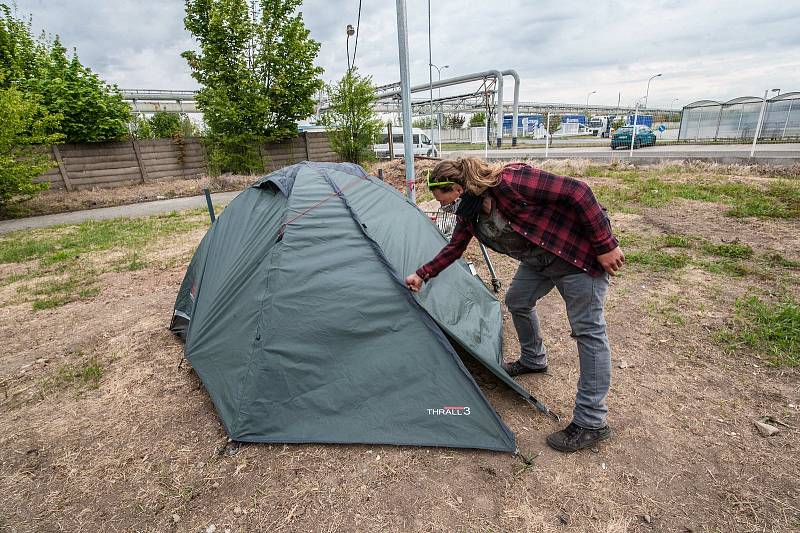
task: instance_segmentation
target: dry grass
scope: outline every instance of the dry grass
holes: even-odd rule
[[[45,191],[32,199],[11,206],[11,212],[0,212],[0,218],[14,218],[130,204],[161,199],[191,196],[203,194],[203,188],[209,188],[212,192],[233,191],[243,189],[255,180],[258,176],[249,176],[224,174],[219,176],[190,179],[172,179],[152,180],[144,183],[113,187],[97,187],[72,191],[58,190]]]
[[[233,456],[225,452],[226,438],[206,391],[182,355],[182,346],[166,329],[185,265],[204,230],[160,238],[140,251],[145,268],[129,271],[107,270],[98,275],[98,295],[37,313],[24,303],[0,306],[0,338],[6,339],[0,374],[0,529],[14,531],[99,530],[117,531],[205,531],[212,523],[218,531],[554,531],[575,532],[720,531],[800,531],[800,432],[786,428],[773,438],[760,437],[751,421],[766,415],[800,428],[800,393],[797,368],[771,367],[752,349],[731,351],[717,339],[717,333],[734,324],[736,300],[751,294],[798,294],[797,220],[728,219],[715,203],[678,201],[668,206],[611,215],[617,233],[628,238],[630,249],[646,252],[655,241],[700,254],[703,248],[682,248],[682,241],[724,243],[735,239],[752,247],[752,259],[779,253],[787,260],[763,267],[769,275],[732,276],[688,265],[662,271],[631,264],[613,281],[607,306],[608,330],[613,349],[614,384],[608,401],[615,438],[594,450],[564,456],[545,447],[544,437],[560,426],[544,418],[474,365],[470,366],[490,402],[515,433],[521,450],[534,458],[530,467],[510,455],[480,451],[387,446],[245,445]],[[562,301],[554,291],[538,305],[550,358],[550,373],[518,378],[552,408],[569,418],[577,375],[577,359]],[[516,268],[515,261],[493,255],[495,266],[506,288]],[[507,316],[505,358],[519,356],[515,334]],[[114,249],[89,254],[97,269],[115,262]],[[0,279],[37,267],[30,263],[0,265]],[[466,254],[487,280],[481,253],[473,244]],[[77,370],[97,367],[101,372],[90,371],[88,384]]]

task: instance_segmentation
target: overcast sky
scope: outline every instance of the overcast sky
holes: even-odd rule
[[[645,95],[648,77],[663,73],[650,84],[649,107],[679,106],[700,99],[725,100],[740,96],[762,96],[765,89],[780,88],[781,92],[800,91],[800,2],[795,0],[727,1],[679,0],[626,0],[466,2],[462,0],[432,0],[432,63],[450,66],[441,73],[443,78],[490,69],[516,69],[520,76],[522,101],[584,103],[592,90],[590,103],[616,105],[619,92],[624,106]],[[194,40],[183,27],[184,2],[173,0],[69,0],[17,0],[19,15],[33,14],[33,30],[59,34],[67,48],[76,47],[81,61],[107,81],[122,88],[197,89],[181,52],[194,47]],[[399,80],[395,1],[363,0],[356,64],[361,73],[372,75],[376,85]],[[317,62],[326,70],[322,78],[330,82],[346,71],[346,25],[357,23],[358,0],[305,0],[301,9],[312,36],[322,44]],[[407,0],[412,85],[428,82],[428,31],[427,0]],[[450,93],[466,93],[468,88],[453,88]]]

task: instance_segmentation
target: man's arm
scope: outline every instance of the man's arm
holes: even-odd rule
[[[415,273],[424,281],[436,276],[443,270],[463,255],[472,237],[472,235],[463,221],[459,219],[456,224],[453,234],[450,241],[436,256],[433,260],[419,268]]]

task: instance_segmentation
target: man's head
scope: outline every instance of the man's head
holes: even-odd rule
[[[490,166],[480,159],[472,157],[466,157],[453,160],[444,160],[439,162],[428,175],[428,186],[434,196],[443,206],[451,204],[461,197],[464,192],[468,190],[473,194],[480,195],[486,188],[496,185],[498,180],[499,169]]]
[[[453,181],[434,178],[434,171],[428,171],[427,180],[428,187],[436,200],[440,203],[442,207],[452,204],[460,197],[464,190],[463,186]]]

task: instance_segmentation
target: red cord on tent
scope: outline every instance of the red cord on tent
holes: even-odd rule
[[[326,202],[332,198],[338,196],[343,192],[353,186],[367,181],[366,179],[361,181],[355,181],[341,188],[338,192],[334,191],[329,195],[311,206],[286,222],[280,227],[278,234],[278,240],[281,240],[284,234],[286,227],[293,222],[304,216],[308,213]]]

